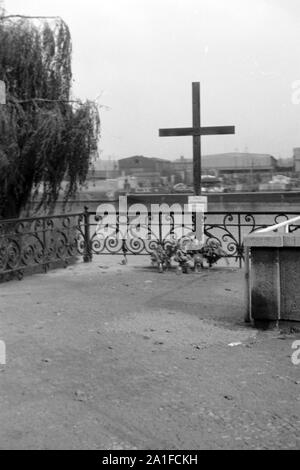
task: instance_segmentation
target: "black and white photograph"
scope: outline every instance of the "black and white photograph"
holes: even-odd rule
[[[300,450],[300,0],[39,0],[0,0],[0,451],[95,451],[96,468],[111,465],[133,468],[143,465],[201,465],[201,451]]]

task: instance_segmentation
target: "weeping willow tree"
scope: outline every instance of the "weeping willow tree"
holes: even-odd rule
[[[38,198],[39,206],[53,207],[60,194],[63,180],[67,182],[64,188],[65,200],[74,195],[85,180],[93,157],[97,152],[100,124],[98,109],[95,103],[72,100],[71,95],[72,74],[71,67],[71,55],[72,49],[70,33],[66,24],[60,18],[38,19],[1,15],[0,20],[0,79],[5,82],[7,90],[7,105],[0,105],[0,218],[18,217],[31,199]]]

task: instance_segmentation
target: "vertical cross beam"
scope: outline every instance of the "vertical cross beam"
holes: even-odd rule
[[[196,196],[201,195],[201,135],[193,135],[193,170],[194,190]],[[192,82],[192,90],[193,112],[193,129],[201,129],[201,120],[200,97],[200,82]]]

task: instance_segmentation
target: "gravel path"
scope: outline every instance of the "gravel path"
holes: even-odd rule
[[[194,449],[299,449],[300,367],[291,363],[292,344],[300,335],[278,332],[260,332],[243,323],[244,309],[244,285],[243,272],[237,269],[218,267],[195,274],[178,276],[172,271],[161,275],[149,267],[148,259],[144,257],[130,258],[128,266],[121,266],[119,257],[101,256],[93,262],[26,278],[21,282],[12,282],[0,285],[0,338],[7,343],[7,365],[0,367],[0,449],[153,449],[175,450]]]

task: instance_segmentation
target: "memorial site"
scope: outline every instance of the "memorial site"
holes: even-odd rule
[[[112,0],[77,2],[60,1],[0,0],[0,450],[96,450],[102,458],[102,465],[115,464],[131,467],[147,462],[139,451],[147,452],[148,464],[195,464],[202,450],[300,450],[300,77],[294,52],[300,44],[300,6],[296,0],[209,1],[205,0]]]

